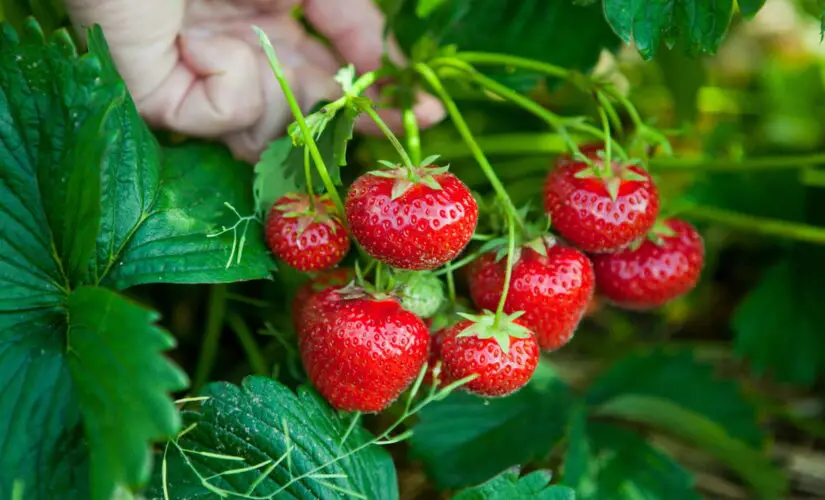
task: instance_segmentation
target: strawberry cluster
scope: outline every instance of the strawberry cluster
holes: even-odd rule
[[[458,313],[454,303],[440,308],[444,296],[440,280],[430,273],[458,257],[471,241],[479,219],[479,207],[467,186],[447,169],[432,165],[400,167],[366,173],[353,183],[346,198],[344,220],[326,198],[290,194],[275,203],[266,223],[266,238],[274,254],[297,270],[318,273],[299,290],[293,302],[293,320],[303,364],[313,385],[336,409],[377,413],[393,403],[428,363],[427,384],[441,385],[463,380],[462,390],[486,397],[507,396],[527,383],[537,366],[541,351],[554,351],[569,342],[597,291],[620,308],[639,309],[655,308],[691,290],[698,280],[703,260],[703,239],[689,223],[676,219],[659,219],[659,197],[654,182],[643,168],[605,160],[599,147],[583,147],[584,158],[560,157],[544,185],[544,206],[555,234],[524,231],[512,253],[493,248],[467,266],[469,294],[480,315]],[[353,269],[336,268],[350,248],[350,235],[368,256],[393,268],[396,287],[370,286]],[[429,318],[444,309],[459,317],[437,326]]]

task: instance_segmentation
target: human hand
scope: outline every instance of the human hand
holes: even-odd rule
[[[219,139],[225,142],[237,157],[254,163],[269,141],[282,134],[293,117],[251,27],[256,24],[270,37],[302,109],[306,111],[318,101],[336,99],[343,92],[333,78],[338,69],[346,63],[352,63],[360,74],[380,67],[384,45],[381,37],[385,19],[371,0],[67,0],[66,4],[74,24],[82,29],[97,23],[102,27],[116,64],[142,116],[151,125],[198,137]],[[445,114],[440,102],[432,96],[420,93],[413,109],[422,128],[438,122]],[[311,37],[292,15],[292,8],[302,6],[307,19],[317,31],[330,40],[332,48]],[[385,108],[378,112],[393,130],[401,130],[401,111]],[[355,129],[364,133],[380,133],[371,121],[359,119]],[[389,43],[390,58],[397,61],[403,58],[397,45]]]

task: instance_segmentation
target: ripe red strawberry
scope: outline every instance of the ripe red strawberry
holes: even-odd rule
[[[554,241],[553,237],[545,237],[520,248],[514,256],[511,284],[503,311],[510,313],[525,311],[519,320],[535,333],[542,350],[556,350],[570,341],[593,296],[595,286],[592,265],[588,258],[578,250]],[[495,253],[486,253],[470,265],[470,294],[478,309],[496,310],[505,283],[506,258],[496,262]]]
[[[307,194],[287,194],[275,202],[267,218],[265,233],[266,240],[272,252],[292,268],[304,272],[320,271],[335,266],[344,258],[350,247],[350,242],[345,228],[335,210],[334,204],[327,197],[315,196],[312,201]]]
[[[476,378],[461,386],[467,392],[486,397],[497,397],[509,395],[521,388],[528,382],[536,368],[539,358],[539,347],[533,333],[517,319],[518,315],[502,316],[497,323],[495,314],[489,313],[479,316],[462,315],[466,318],[445,330],[441,341],[440,354],[442,361],[442,368],[450,380],[460,380],[471,375],[478,374]]]
[[[432,165],[413,169],[404,167],[366,173],[351,185],[345,204],[347,219],[353,236],[371,256],[396,268],[412,270],[432,270],[455,258],[470,240],[478,221],[478,206],[469,189],[454,175]]]
[[[349,286],[342,290],[328,289],[315,296],[312,302],[324,313],[321,318],[310,322],[299,343],[303,363],[310,379],[317,390],[335,408],[347,411],[378,412],[390,405],[418,375],[429,354],[429,334],[421,319],[403,309],[397,300],[379,295],[371,296],[356,286]]]
[[[566,156],[560,158],[555,167],[548,175],[544,187],[544,205],[555,229],[566,239],[585,252],[604,253],[620,250],[646,234],[654,224],[659,210],[659,198],[657,188],[648,173],[639,166],[622,164],[617,161],[611,161],[611,169],[604,171],[604,160],[600,157],[601,151],[592,146],[583,149],[583,154],[595,162],[595,169],[582,161],[572,159]]]
[[[615,304],[627,309],[644,310],[658,307],[688,292],[694,288],[700,277],[704,259],[704,247],[702,237],[690,223],[677,219],[669,219],[655,226],[649,236],[638,245],[619,253],[592,256],[597,285],[600,293]]]
[[[354,270],[347,268],[335,268],[322,272],[317,276],[302,285],[298,290],[292,301],[292,317],[294,330],[300,336],[304,328],[304,324],[308,318],[306,311],[312,304],[312,298],[319,293],[329,288],[334,287],[338,289],[342,288],[349,283],[355,278]]]

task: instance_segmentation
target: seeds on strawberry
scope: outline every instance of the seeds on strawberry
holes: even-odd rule
[[[321,292],[330,288],[341,289],[355,278],[355,273],[353,269],[347,268],[335,268],[322,272],[301,286],[296,293],[292,301],[292,318],[294,329],[297,335],[301,335],[305,327],[306,322],[314,318],[306,313],[313,304],[312,298]]]
[[[646,234],[652,227],[658,214],[659,200],[657,188],[648,173],[639,166],[622,164],[612,160],[610,170],[604,169],[604,161],[595,149],[591,147],[582,152],[596,164],[595,169],[582,161],[574,160],[568,157],[561,157],[547,177],[544,187],[544,207],[551,219],[554,228],[567,240],[585,252],[604,253],[620,250]]]
[[[617,253],[592,256],[597,285],[600,293],[609,300],[620,307],[633,310],[646,310],[658,307],[692,290],[698,281],[702,270],[704,258],[704,245],[700,234],[690,223],[677,219],[669,219],[656,226],[648,237],[641,242],[639,246]]]
[[[304,272],[318,271],[330,268],[340,263],[349,250],[350,242],[345,228],[335,210],[334,204],[326,197],[316,196],[311,200],[307,194],[287,194],[275,202],[267,218],[265,230],[266,241],[274,254],[292,268]]]
[[[450,380],[460,380],[468,376],[477,375],[474,379],[461,386],[463,390],[483,397],[502,397],[517,391],[529,381],[538,364],[539,348],[536,339],[530,330],[513,315],[497,319],[493,313],[479,316],[465,315],[466,319],[446,329],[442,335],[440,351],[443,369]]]
[[[595,288],[593,269],[590,261],[584,254],[574,248],[557,243],[549,237],[519,249],[512,271],[511,284],[503,311],[510,313],[525,311],[519,320],[534,332],[542,350],[550,351],[560,348],[571,340],[580,321],[587,309]],[[506,259],[496,262],[495,253],[489,253],[482,256],[470,265],[470,294],[478,309],[495,310],[499,302],[505,281]]]
[[[427,359],[429,351],[429,334],[421,319],[403,309],[397,300],[381,296],[371,296],[353,286],[342,290],[328,289],[315,296],[314,301],[321,316],[310,322],[299,342],[302,359],[310,379],[317,390],[335,408],[347,411],[378,412],[390,405],[415,379]]]
[[[469,189],[455,176],[442,168],[428,166],[414,169],[402,168],[372,172],[361,176],[351,186],[345,204],[347,219],[353,236],[371,256],[396,268],[411,270],[432,270],[448,262],[458,255],[471,239],[478,220],[478,206]]]

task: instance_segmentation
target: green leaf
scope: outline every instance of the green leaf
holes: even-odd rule
[[[704,416],[713,421],[728,433],[730,437],[755,446],[761,445],[764,441],[764,434],[758,425],[755,407],[745,400],[739,387],[734,381],[722,379],[715,374],[713,366],[696,360],[689,351],[678,351],[654,350],[641,353],[633,353],[617,362],[594,382],[586,396],[588,403],[593,406],[601,405],[613,398],[629,395],[646,396],[660,398]]]
[[[167,486],[170,498],[215,498],[197,476],[212,477],[208,483],[215,488],[262,497],[311,499],[366,498],[397,499],[399,494],[394,466],[389,454],[376,445],[353,451],[370,440],[369,434],[357,425],[341,445],[351,422],[340,417],[313,391],[301,387],[296,394],[276,381],[262,377],[252,376],[246,378],[240,387],[227,383],[215,383],[207,386],[202,394],[208,398],[198,411],[184,411],[183,418],[186,426],[195,426],[175,442],[168,445],[166,454]],[[145,495],[150,499],[164,499],[163,475],[157,472]],[[189,463],[184,459],[181,449],[185,450]]]
[[[518,392],[505,398],[487,400],[461,392],[454,393],[441,402],[433,403],[422,410],[411,441],[412,455],[422,460],[428,473],[440,488],[464,487],[476,484],[515,465],[523,464],[545,455],[564,434],[568,411],[573,398],[568,387],[544,364],[540,364],[532,381]]]
[[[742,15],[747,18],[751,18],[755,16],[758,12],[764,5],[766,2],[766,0],[738,0],[739,9]]]
[[[211,144],[194,143],[165,150],[160,187],[155,202],[129,240],[104,282],[119,289],[146,283],[222,283],[264,278],[268,278],[273,265],[269,252],[263,240],[262,226],[258,221],[249,219],[242,221],[224,203],[229,203],[241,216],[250,217],[254,214],[252,197],[247,187],[252,183],[252,174],[248,166],[233,159],[224,147]],[[237,232],[227,231],[219,237],[209,238],[222,227],[231,227],[237,223]],[[233,251],[233,244],[237,246],[231,263],[229,258]],[[238,251],[243,253],[238,263]]]
[[[404,49],[411,55],[414,46],[422,37],[435,40],[441,47],[455,45],[460,51],[476,51],[502,53],[525,57],[581,71],[589,71],[597,62],[603,48],[612,50],[618,47],[619,41],[606,23],[600,5],[580,6],[568,1],[525,0],[517,2],[483,2],[479,0],[455,0],[435,11],[424,20],[416,16],[416,2],[407,1],[391,21],[395,27],[395,34]],[[492,67],[479,68],[506,84],[525,90],[533,88],[544,80],[529,73],[497,70]]]
[[[95,287],[82,287],[71,293],[68,302],[68,363],[85,429],[90,451],[93,498],[108,499],[117,484],[140,485],[149,479],[149,442],[174,434],[179,428],[179,414],[167,394],[188,387],[187,377],[159,353],[175,346],[173,338],[153,325],[159,315],[135,304],[106,289]]]
[[[727,31],[733,10],[733,0],[677,0],[665,2],[650,2],[642,0],[604,0],[604,13],[607,20],[617,35],[626,43],[634,41],[638,51],[643,58],[648,60],[655,56],[663,39],[671,48],[677,39],[690,54],[699,52],[711,54],[715,53]]]
[[[502,473],[477,487],[464,490],[453,496],[453,500],[572,500],[576,498],[572,489],[562,486],[549,486],[553,474],[546,470],[538,470],[520,478],[518,467]]]
[[[599,417],[618,418],[654,427],[690,442],[707,452],[739,474],[752,488],[752,492],[756,497],[768,499],[783,498],[788,485],[781,471],[775,468],[766,454],[753,448],[731,436],[730,432],[718,423],[704,416],[659,397],[628,395],[615,398],[600,406],[594,414]]]
[[[601,499],[633,500],[644,499],[692,500],[701,498],[693,489],[694,479],[691,474],[671,458],[654,447],[644,439],[633,432],[608,423],[598,422],[585,423],[583,419],[581,431],[568,435],[569,443],[565,463],[571,460],[580,461],[587,467],[585,473],[574,482],[565,475],[565,483],[575,487],[577,498],[590,500]]]
[[[289,193],[306,190],[304,146],[295,147],[288,136],[271,142],[255,167],[254,188],[257,212],[263,216],[269,211],[276,200]],[[334,185],[341,186],[340,167],[346,165],[346,155],[348,143],[352,138],[356,114],[352,109],[346,107],[338,112],[330,119],[324,116],[321,135],[315,139],[326,168]],[[324,192],[324,185],[316,167],[310,157],[311,177],[313,188],[316,192]],[[313,109],[321,109],[327,102],[320,102]]]
[[[755,372],[760,373],[770,372],[781,381],[810,385],[825,373],[825,338],[822,334],[825,321],[825,312],[819,299],[825,268],[821,250],[811,254],[797,253],[779,263],[767,271],[757,286],[753,288],[735,312],[731,325],[736,333],[735,348],[737,353],[746,357]]]

